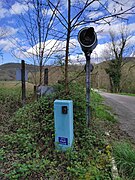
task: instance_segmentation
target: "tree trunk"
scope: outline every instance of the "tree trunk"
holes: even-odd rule
[[[39,55],[38,54],[39,58],[39,64],[40,68],[39,66],[40,70],[40,74],[39,83],[41,86],[42,82],[42,69],[43,59],[42,48],[42,44],[41,29],[41,17],[40,19],[41,7],[40,2],[41,1],[37,0],[37,18],[38,32],[39,47],[39,53],[38,51]]]
[[[70,39],[71,27],[70,17],[71,13],[71,2],[72,1],[68,0],[68,28],[67,35],[66,44],[66,48],[65,63],[65,90],[67,94],[68,92],[68,63],[69,49],[69,43]]]
[[[109,75],[110,87],[110,92],[113,93],[113,85],[111,77]]]

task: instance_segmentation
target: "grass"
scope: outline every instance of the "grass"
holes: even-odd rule
[[[113,146],[113,152],[116,162],[119,172],[122,178],[125,179],[134,180],[135,176],[135,149],[133,149],[132,145],[130,143],[126,142],[115,142]]]
[[[65,180],[67,179],[106,180],[112,179],[111,168],[111,148],[106,139],[105,132],[98,124],[102,122],[111,124],[117,123],[113,115],[109,113],[109,109],[103,104],[103,98],[98,94],[91,90],[91,113],[92,111],[91,128],[86,128],[86,118],[85,111],[86,107],[84,86],[74,83],[70,85],[70,93],[66,96],[63,92],[63,85],[56,85],[56,94],[44,97],[21,108],[19,87],[13,85],[12,88],[4,87],[0,87],[0,101],[1,111],[0,109],[1,128],[7,128],[1,131],[0,143],[1,147],[0,152],[1,170],[0,174],[3,180],[10,179],[19,179],[17,180],[26,179],[31,180],[36,178],[39,179],[61,179]],[[65,152],[60,152],[55,150],[54,141],[55,134],[54,129],[53,104],[55,99],[72,99],[74,106],[74,143],[73,150],[70,149]],[[113,145],[113,152],[121,178],[118,180],[133,180],[135,173],[135,152],[131,145],[123,142],[121,143],[115,142]],[[5,111],[8,115],[4,114]]]
[[[21,107],[21,103],[20,98],[21,95],[19,90],[17,88],[15,89],[11,89],[11,90],[2,86],[1,88],[0,86],[0,130],[3,131],[7,129],[6,127],[8,123],[9,120],[13,114],[17,109]]]
[[[0,90],[1,88],[10,89],[10,90],[13,89],[11,90],[19,89],[19,87],[21,91],[21,81],[0,81]],[[33,88],[33,84],[26,82],[26,88],[29,90],[33,90],[34,86]]]
[[[95,117],[97,118],[104,121],[109,121],[111,123],[115,123],[117,121],[113,114],[110,113],[110,108],[103,104],[103,98],[98,94],[93,91],[91,93],[92,100],[91,100],[92,102],[91,103],[92,109],[95,109],[95,114],[96,112]]]
[[[127,93],[120,93],[121,95],[134,96],[135,96],[135,94]]]
[[[21,96],[22,92],[21,91],[21,85],[20,81],[19,83],[15,81],[0,81],[0,133],[5,132],[9,131],[8,130],[9,121],[14,114],[18,109],[22,107]],[[27,99],[25,100],[29,101],[30,97],[30,94],[32,89],[32,85],[30,84],[31,85],[27,85]]]
[[[127,142],[123,141],[119,142],[120,140],[117,141],[115,137],[115,142],[112,141],[114,140],[108,140],[112,143],[113,155],[115,159],[116,163],[120,176],[118,179],[121,180],[134,180],[135,178],[135,150],[133,145],[129,142]],[[93,100],[94,100],[92,104],[96,110],[96,116],[100,121],[100,123],[102,119],[102,121],[106,121],[106,120],[110,122],[109,127],[110,125],[109,129],[111,129],[112,133],[114,131],[110,128],[112,127],[111,125],[115,125],[117,122],[114,115],[112,114],[110,114],[110,108],[101,103],[103,102],[103,100],[100,96],[95,96],[96,98],[97,99],[93,98]],[[118,135],[119,131],[118,133],[117,131],[117,137]],[[112,139],[114,138],[110,136]],[[94,93],[93,91],[92,93]],[[130,95],[132,95],[131,93]],[[94,106],[93,104],[94,102]]]
[[[63,87],[57,86],[57,93],[52,96],[44,97],[33,103],[31,103],[22,108],[19,109],[9,121],[8,132],[2,134],[1,139],[1,145],[2,147],[0,152],[2,164],[1,173],[2,178],[5,179],[51,179],[86,179],[94,180],[97,179],[104,180],[104,179],[108,180],[112,178],[111,173],[110,156],[110,152],[106,148],[107,145],[104,137],[104,133],[96,124],[96,122],[91,121],[91,128],[86,128],[85,105],[85,93],[84,88],[77,84],[72,84],[70,88],[70,92],[67,96],[62,93]],[[66,152],[60,152],[55,150],[54,141],[55,134],[54,129],[53,106],[54,99],[72,99],[74,103],[74,145],[73,150],[69,150]],[[101,103],[101,99],[99,95],[95,93],[92,93],[93,104],[92,106],[93,116],[93,120],[95,120],[94,116],[97,114],[97,109],[98,103]]]

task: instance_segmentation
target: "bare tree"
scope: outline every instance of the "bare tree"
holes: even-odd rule
[[[129,42],[129,41],[131,37],[129,29],[124,25],[122,25],[119,29],[118,33],[111,30],[109,33],[110,37],[110,42],[106,48],[105,52],[104,50],[105,59],[108,60],[109,63],[107,68],[105,69],[107,74],[109,75],[110,83],[110,88],[111,92],[120,92],[121,89],[120,84],[121,84],[122,68],[127,62],[125,57],[127,57],[131,52],[131,46]]]
[[[113,22],[115,18],[120,18],[125,19],[124,16],[134,12],[135,6],[133,5],[128,8],[123,7],[125,6],[125,5],[118,1],[111,0],[111,2],[108,0],[104,2],[100,0],[79,0],[73,1],[69,0],[65,1],[61,1],[59,0],[54,2],[59,2],[59,4],[56,8],[56,6],[52,0],[48,0],[49,6],[51,10],[56,9],[56,18],[61,26],[61,27],[58,28],[61,29],[65,31],[66,33],[66,38],[65,36],[66,41],[65,54],[65,84],[66,92],[68,92],[68,65],[69,61],[70,45],[70,40],[73,36],[78,30],[76,30],[80,28],[84,25],[90,25],[90,23],[102,24],[106,24],[106,23],[110,25],[112,20]],[[96,14],[102,11],[102,15],[90,17],[89,16],[88,14],[92,12],[92,13]],[[113,9],[108,7],[109,2],[112,3],[112,1],[115,5]],[[64,3],[66,4],[66,8],[64,8]]]
[[[7,35],[8,37],[9,32],[6,28],[2,27],[4,28],[0,28],[0,40],[6,37]],[[3,48],[0,48],[0,54],[2,57],[2,52]]]
[[[58,2],[53,10],[54,11],[50,11],[47,1],[41,0],[24,0],[23,3],[24,7],[24,11],[23,12],[18,18],[18,22],[21,27],[20,35],[25,44],[28,48],[24,50],[22,44],[17,44],[18,48],[19,51],[28,59],[34,63],[35,67],[35,71],[34,76],[35,84],[37,84],[36,77],[37,72],[37,68],[36,65],[39,66],[39,84],[42,84],[43,76],[43,68],[45,64],[53,53],[56,51],[58,45],[56,40],[51,47],[50,44],[52,44],[51,39],[52,28],[54,24],[56,10],[58,6],[59,2]],[[22,3],[22,1],[18,0],[17,1],[18,3]]]
[[[66,92],[68,92],[68,73],[69,55],[71,52],[71,40],[78,32],[81,27],[85,25],[89,25],[93,23],[98,24],[106,24],[106,23],[110,25],[114,19],[119,18],[125,19],[124,15],[128,16],[130,13],[134,13],[135,6],[131,5],[130,7],[126,8],[121,2],[112,0],[108,0],[104,2],[100,0],[73,0],[75,1],[67,0],[62,0],[64,1],[58,0],[25,0],[22,2],[26,5],[25,15],[24,13],[20,16],[22,20],[23,24],[22,29],[25,33],[26,40],[30,47],[31,47],[31,51],[26,51],[29,52],[30,57],[33,56],[34,62],[39,64],[40,68],[40,78],[39,82],[41,83],[43,66],[53,53],[57,51],[57,47],[59,47],[59,44],[65,41],[65,48],[61,47],[61,52],[65,51],[65,84]],[[46,50],[46,43],[52,44],[54,40],[52,48]],[[108,5],[112,3],[115,5],[113,8]],[[21,0],[16,0],[21,3]],[[102,11],[103,13],[98,13]]]

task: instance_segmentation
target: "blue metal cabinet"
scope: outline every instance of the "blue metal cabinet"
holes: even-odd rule
[[[54,111],[55,129],[55,143],[56,149],[65,150],[71,147],[73,143],[73,101],[71,100],[55,100],[54,103]]]

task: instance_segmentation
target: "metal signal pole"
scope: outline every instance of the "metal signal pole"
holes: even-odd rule
[[[90,120],[91,116],[90,111],[90,73],[92,69],[90,63],[90,59],[92,51],[94,50],[97,45],[97,36],[95,32],[93,27],[87,27],[83,28],[79,31],[78,36],[78,40],[81,46],[82,51],[85,53],[86,61],[86,123],[88,128],[90,125]]]
[[[91,53],[87,52],[86,54],[85,52],[86,62],[86,123],[88,128],[90,125],[91,114],[90,113],[90,87],[91,89],[90,84],[90,59]]]

